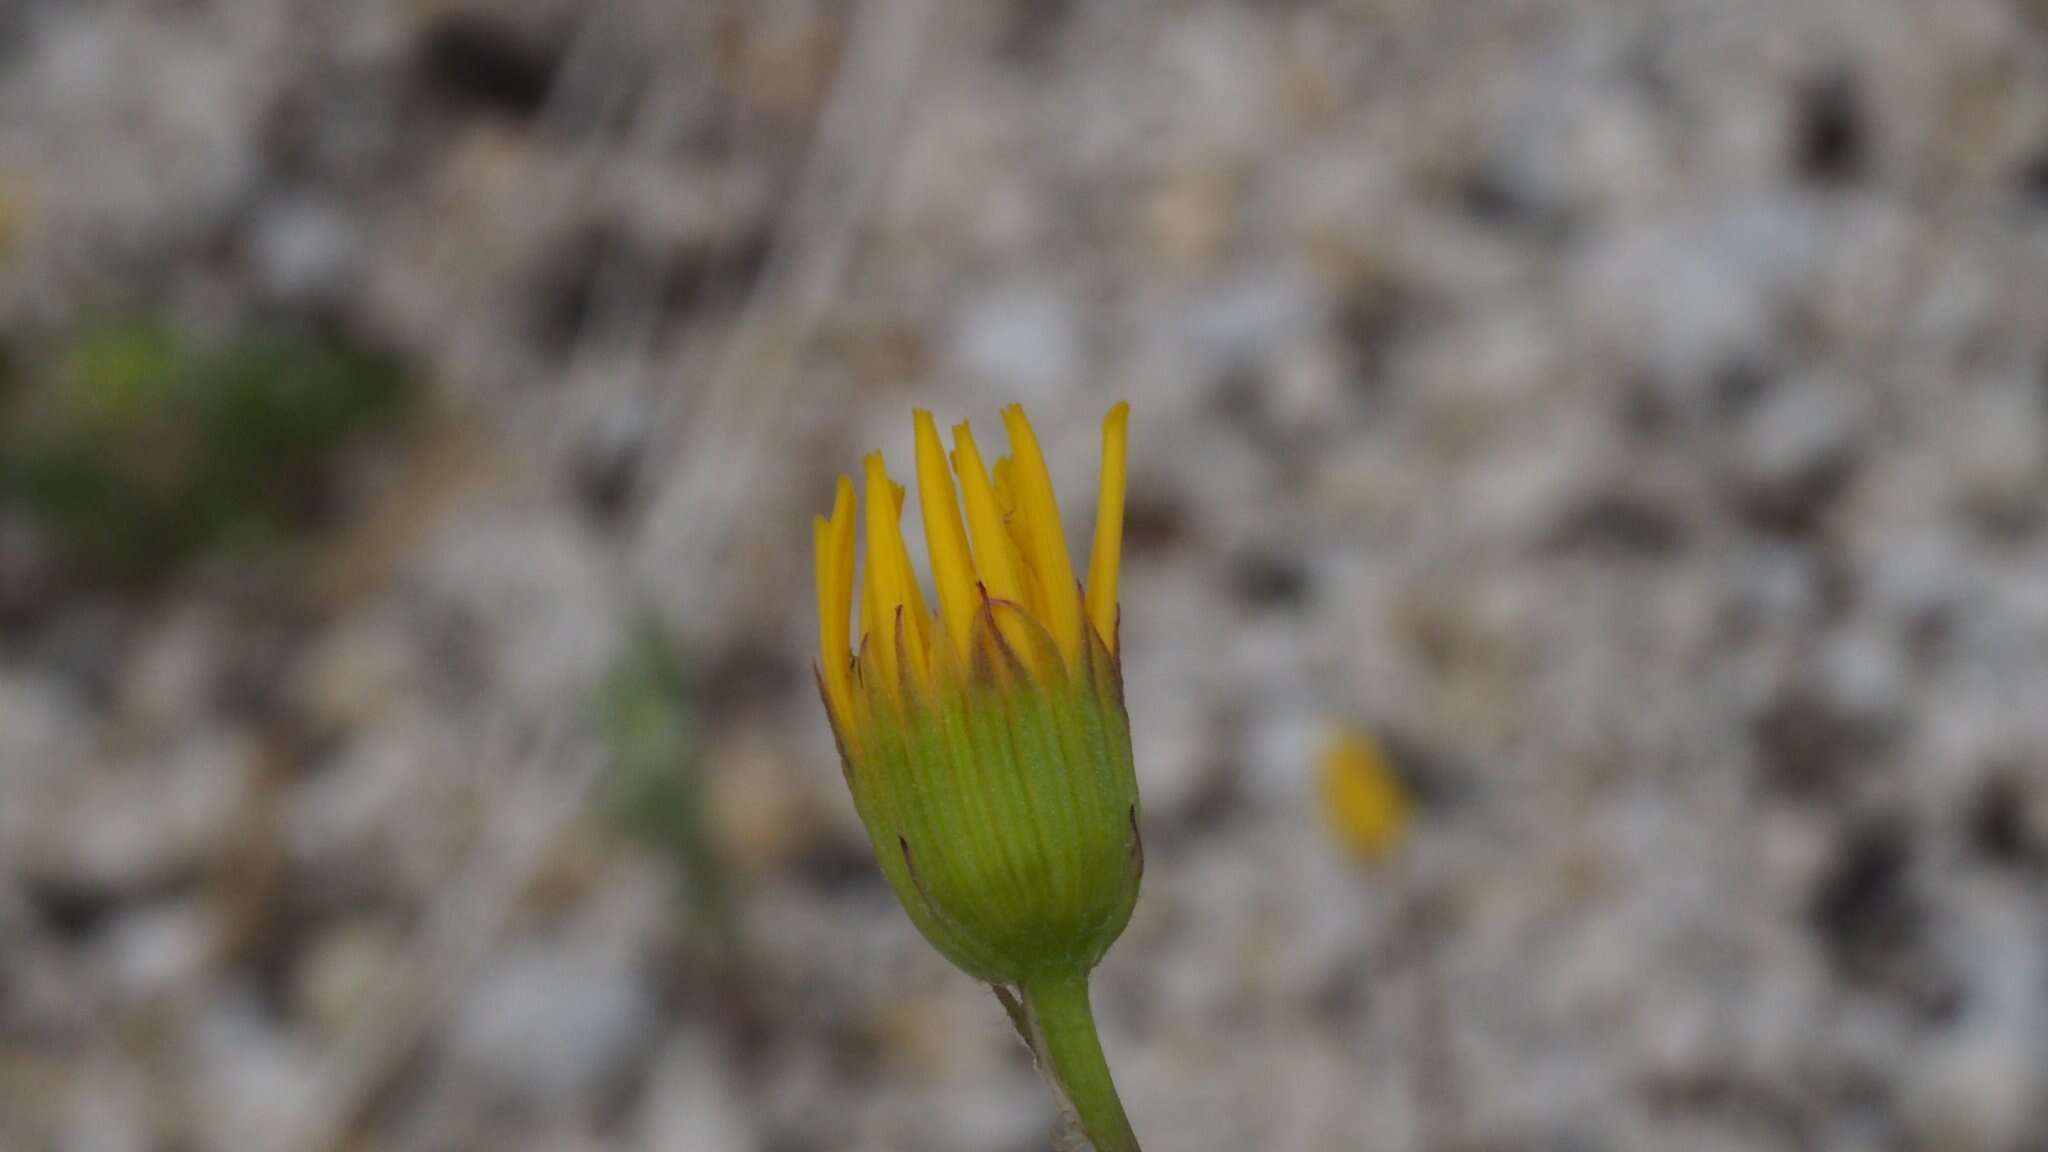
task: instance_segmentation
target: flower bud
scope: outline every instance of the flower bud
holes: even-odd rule
[[[841,478],[832,515],[817,519],[815,535],[821,636],[820,689],[836,737],[848,786],[886,878],[920,932],[955,965],[986,983],[1019,985],[1087,973],[1121,933],[1135,905],[1142,868],[1135,781],[1118,652],[1116,591],[1125,477],[1126,405],[1107,416],[1095,539],[1085,588],[1074,577],[1045,463],[1029,424],[1016,406],[1004,411],[1013,455],[986,471],[967,425],[957,426],[950,458],[928,413],[916,412],[917,482],[937,601],[928,611],[898,526],[905,491],[890,480],[878,453],[866,461],[865,556],[856,644],[852,639],[856,511],[852,481]]]

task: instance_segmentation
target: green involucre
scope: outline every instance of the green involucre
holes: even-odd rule
[[[932,690],[891,693],[876,675],[856,690],[854,738],[840,734],[848,782],[883,873],[921,934],[951,962],[979,980],[1011,986],[1088,972],[1129,923],[1143,871],[1131,746],[1116,659],[1097,641],[1079,674],[1030,672],[998,643],[989,645],[1004,666],[941,680]]]

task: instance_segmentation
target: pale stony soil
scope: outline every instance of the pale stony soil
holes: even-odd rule
[[[1149,861],[1145,899],[1097,979],[1107,1045],[1151,1149],[2027,1152],[2048,1144],[2048,8],[2031,0],[1173,0],[977,4],[628,0],[18,0],[0,13],[0,330],[30,338],[106,308],[161,308],[202,332],[269,311],[322,315],[412,358],[436,411],[351,461],[334,520],[278,573],[203,561],[148,591],[99,590],[48,576],[32,535],[0,522],[0,1149],[100,1152],[506,1149],[1019,1152],[1048,1146],[1046,1105],[993,1000],[924,950],[866,860],[811,689],[809,517],[871,445],[907,463],[912,405],[988,422],[1009,398],[1028,404],[1083,533],[1100,412],[1130,398],[1134,452],[1124,630]],[[692,913],[662,863],[586,812],[601,759],[590,696],[646,615],[676,630],[704,676],[699,739],[737,940]],[[1340,717],[1373,724],[1411,775],[1422,813],[1399,859],[1355,868],[1323,836],[1307,785],[1317,744]]]

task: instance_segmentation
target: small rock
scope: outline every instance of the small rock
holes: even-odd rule
[[[492,665],[506,700],[536,709],[559,708],[561,701],[581,699],[611,663],[619,641],[619,621],[613,589],[592,543],[573,524],[554,517],[505,516],[471,521],[442,541],[430,561],[433,590],[458,612],[475,621],[495,649]]]
[[[80,1069],[72,1084],[61,1152],[149,1152],[162,1144],[153,1127],[149,1083],[140,1070],[124,1060],[94,1059]]]
[[[473,754],[458,731],[426,713],[399,709],[372,729],[357,734],[319,774],[291,793],[285,822],[287,854],[296,866],[354,878],[397,875],[401,881],[429,884],[462,852],[463,833],[449,781],[435,771]]]
[[[1995,890],[1950,903],[1948,910],[1959,921],[1951,939],[1952,950],[1971,967],[1964,1018],[1932,1040],[1909,1065],[1909,1077],[1903,1097],[1907,1122],[1925,1146],[1964,1152],[2004,1152],[2024,1146],[2030,1126],[2036,1124],[2048,1026],[2041,990],[2047,971],[2031,896]]]
[[[2039,398],[2019,386],[1978,392],[1950,410],[1954,423],[1947,445],[1951,471],[1962,507],[1980,522],[1995,529],[2020,530],[2037,524],[2043,516],[2044,493],[2048,493],[2048,412]]]
[[[1753,549],[1745,549],[1735,557],[1737,564],[1731,588],[1729,611],[1743,627],[1767,631],[1796,631],[1810,626],[1822,610],[1824,590],[1821,560],[1812,548],[1789,542],[1773,541]]]
[[[190,987],[213,957],[217,930],[217,920],[206,905],[197,901],[181,901],[150,907],[122,916],[112,924],[100,948],[110,984],[117,994],[131,1002],[146,1001]]]
[[[943,1085],[944,1108],[934,1110],[939,1120],[937,1131],[943,1134],[935,1143],[937,1147],[958,1148],[1024,1149],[1042,1146],[1051,1119],[1041,1091],[1034,1091],[1021,1079],[984,1077]]]
[[[1676,410],[1698,410],[1730,372],[1770,364],[1784,303],[1801,293],[1816,271],[1819,234],[1803,205],[1787,197],[1770,197],[1734,203],[1711,215],[1658,220],[1611,229],[1589,244],[1575,286],[1575,310],[1610,341],[1627,366],[1647,373]]]
[[[371,999],[398,968],[403,940],[381,923],[368,921],[345,924],[321,934],[309,947],[296,972],[295,1002],[317,1035],[332,1037],[339,1035],[371,1006]]]
[[[289,1141],[315,1097],[324,1065],[308,1047],[280,1028],[247,991],[229,986],[206,1009],[192,1030],[191,1113],[196,1125],[195,1146],[210,1149],[266,1149],[290,1147]]]
[[[1276,692],[1273,701],[1247,718],[1242,740],[1245,763],[1246,798],[1275,805],[1281,810],[1298,811],[1314,802],[1320,756],[1333,730],[1328,715],[1300,692]]]
[[[1861,421],[1854,385],[1833,380],[1809,379],[1782,383],[1761,404],[1744,413],[1733,448],[1732,473],[1746,511],[1761,522],[1790,530],[1811,528],[1847,478],[1856,453]]]
[[[20,843],[30,832],[43,808],[36,802],[42,789],[58,787],[87,752],[88,742],[88,716],[46,679],[20,674],[0,664],[0,848]]]
[[[62,609],[42,635],[38,654],[44,673],[52,680],[94,704],[108,703],[116,693],[133,630],[131,614],[122,607],[106,600],[95,600]]]
[[[136,639],[134,653],[128,662],[118,692],[126,710],[142,723],[173,732],[190,725],[207,714],[211,706],[210,693],[222,663],[222,621],[202,611],[177,611]]]
[[[626,1071],[653,1030],[657,1005],[652,987],[621,943],[606,938],[575,938],[529,944],[498,956],[469,989],[453,1024],[451,1042],[455,1058],[507,1097],[547,1110],[587,1108]]]
[[[1233,365],[1267,360],[1313,331],[1319,317],[1317,285],[1304,269],[1292,264],[1282,263],[1260,267],[1226,280],[1193,301],[1182,320],[1185,338],[1202,361],[1226,369]]]
[[[363,240],[356,225],[331,202],[311,196],[287,195],[261,205],[249,227],[248,258],[257,289],[281,304],[299,308],[332,306],[347,300],[363,276]]]
[[[1243,196],[1239,180],[1220,165],[1188,164],[1158,182],[1148,193],[1143,208],[1143,226],[1151,253],[1163,265],[1191,281],[1209,273],[1221,262],[1236,232]]]
[[[417,670],[416,638],[395,618],[381,614],[343,620],[315,640],[292,673],[291,697],[315,729],[326,731],[353,731],[370,722],[412,686]]]
[[[1069,296],[1058,286],[1046,283],[1022,282],[999,285],[968,300],[955,317],[949,338],[949,357],[958,373],[981,380],[1026,406],[1047,404],[1080,376],[1082,357],[1080,326]]]
[[[1956,533],[1943,526],[1907,533],[1885,533],[1872,541],[1872,554],[1859,561],[1859,570],[1867,575],[1865,598],[1872,612],[1903,633],[1923,640],[1940,634],[1970,599],[1981,577],[1976,567],[1978,561]]]
[[[813,849],[822,832],[821,823],[810,802],[811,793],[800,787],[776,744],[761,734],[747,734],[721,745],[714,753],[703,778],[709,792],[710,835],[719,842],[715,858],[730,864],[744,875],[774,872]]]
[[[655,1063],[640,1119],[638,1145],[654,1152],[752,1152],[759,1144],[752,1110],[743,1106],[744,1086],[736,1082],[729,1064],[700,1039],[685,1038],[672,1042]]]
[[[159,761],[141,765],[76,765],[60,790],[45,799],[42,819],[23,830],[26,871],[38,891],[67,900],[83,898],[117,902],[196,873],[234,844],[247,793],[256,776],[259,752],[247,734],[221,732],[166,751]]]
[[[576,447],[569,464],[570,488],[580,508],[600,527],[615,526],[633,510],[640,494],[648,451],[650,414],[639,404],[617,404],[592,423]]]
[[[1819,672],[1821,689],[1835,710],[1862,729],[1877,732],[1887,730],[1906,716],[1909,690],[1903,652],[1890,636],[1874,627],[1860,626],[1847,629],[1828,643],[1822,654]]]
[[[49,21],[49,33],[24,63],[30,69],[10,101],[10,122],[40,135],[22,141],[35,158],[36,202],[49,235],[98,235],[111,244],[202,233],[230,218],[258,171],[255,120],[269,103],[266,86],[219,36],[198,31],[204,22],[141,9],[86,9],[73,18]]]

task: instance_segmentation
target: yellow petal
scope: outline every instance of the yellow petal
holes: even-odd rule
[[[899,525],[902,489],[889,479],[881,452],[866,457],[866,518],[868,557],[867,569],[870,617],[863,623],[872,637],[882,673],[893,686],[900,683],[904,672],[899,657],[897,623],[901,621],[901,647],[910,657],[909,673],[921,684],[928,684],[925,647],[927,612],[913,574]]]
[[[968,424],[962,423],[953,428],[955,448],[954,459],[972,538],[974,559],[981,581],[991,596],[1020,603],[1023,593],[1014,546],[1003,524],[1003,515]]]
[[[870,552],[867,564],[861,574],[861,590],[859,598],[859,616],[854,640],[855,662],[863,679],[880,671],[868,646],[870,640],[879,644],[884,631],[882,623],[890,615],[882,604]]]
[[[1129,404],[1117,403],[1105,417],[1096,522],[1086,585],[1086,609],[1089,620],[1112,654],[1117,649],[1117,588],[1127,473],[1126,451]]]
[[[920,501],[935,585],[946,629],[961,664],[966,661],[973,616],[978,604],[977,578],[945,453],[930,412],[915,411],[916,467]]]
[[[1047,612],[1042,580],[1036,570],[1031,541],[1018,510],[1013,480],[1014,470],[1009,455],[996,460],[993,472],[993,492],[1011,555],[1015,558],[1019,586],[1016,601],[1036,619],[1046,620]]]
[[[818,517],[814,524],[814,544],[820,637],[820,671],[833,712],[843,723],[851,720],[850,649],[848,631],[853,579],[853,540],[855,501],[852,481],[842,475],[837,482],[831,518]]]
[[[1405,788],[1378,744],[1363,732],[1345,726],[1334,733],[1322,759],[1320,775],[1324,812],[1337,836],[1354,855],[1365,860],[1379,859],[1402,841],[1410,820],[1410,804]]]
[[[864,563],[860,565],[860,591],[857,602],[858,614],[853,640],[856,666],[862,679],[883,673],[874,650],[880,646],[890,612],[883,605],[874,563],[874,549],[871,543],[865,546]],[[871,507],[873,489],[869,486],[869,504],[862,507],[863,540],[867,538],[865,530],[866,516]]]
[[[999,510],[1006,520],[1016,517],[1017,509],[1013,479],[1014,472],[1010,455],[1005,455],[996,461],[993,472],[994,488]]]
[[[1039,445],[1020,406],[1010,405],[1003,413],[1012,449],[1014,494],[1031,568],[1039,582],[1038,592],[1044,597],[1042,621],[1054,637],[1069,668],[1078,667],[1081,638],[1081,609],[1078,591],[1051,482]]]

